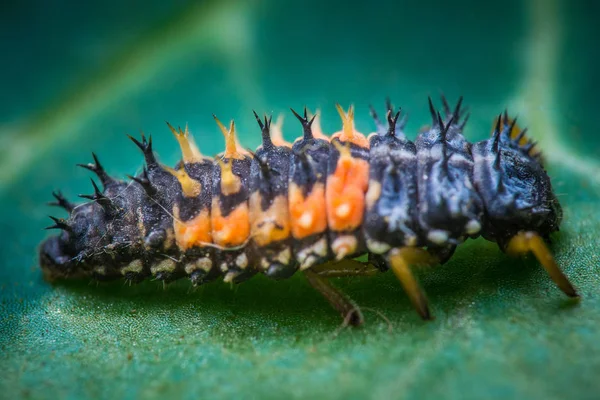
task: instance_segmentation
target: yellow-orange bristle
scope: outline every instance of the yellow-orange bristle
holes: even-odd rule
[[[340,158],[347,158],[352,157],[351,152],[350,144],[349,142],[341,143],[336,140],[331,141],[331,142],[338,151],[340,154]]]
[[[220,185],[222,194],[226,195],[230,195],[239,192],[241,185],[241,180],[238,176],[233,173],[233,160],[226,161],[221,158],[217,158],[217,162],[221,170],[221,180]]]
[[[346,114],[343,109],[339,103],[335,105],[342,121],[343,126],[342,130],[345,140],[352,141],[354,134],[354,128],[353,124],[354,124],[353,118],[354,114],[353,110],[353,106],[351,105]]]
[[[164,169],[175,177],[176,177],[180,184],[181,185],[183,194],[187,197],[196,197],[200,194],[202,189],[202,185],[197,181],[190,177],[187,173],[184,168],[177,170],[167,166],[163,166]]]
[[[213,116],[216,122],[225,138],[226,144],[224,155],[225,158],[233,158],[240,159],[244,157],[238,150],[237,141],[235,135],[235,123],[232,119],[228,130],[219,119],[214,115]]]
[[[335,133],[332,137],[332,139],[337,137],[340,141],[345,142],[349,142],[355,145],[365,148],[369,148],[369,142],[365,136],[361,133],[355,130],[354,123],[354,107],[352,104],[349,108],[347,113],[345,113],[342,107],[338,104],[336,104],[336,108],[342,120],[343,126],[342,130]]]
[[[198,148],[189,134],[187,123],[184,132],[179,127],[177,131],[169,122],[166,122],[169,128],[175,137],[178,142],[180,146],[184,163],[191,163],[200,162],[203,158]]]

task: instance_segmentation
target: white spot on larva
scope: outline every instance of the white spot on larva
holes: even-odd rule
[[[306,256],[306,258],[300,259],[299,258],[300,264],[299,270],[303,271],[310,268],[311,267],[316,263],[317,259],[313,254]]]
[[[261,269],[266,270],[270,267],[270,260],[265,257],[262,257],[260,261],[260,263]]]
[[[228,266],[226,262],[223,262],[220,264],[220,268],[221,272],[227,272],[228,268]]]
[[[322,238],[313,245],[313,252],[318,255],[323,257],[327,255],[327,242],[326,238]]]
[[[478,233],[481,229],[481,224],[476,220],[471,220],[466,224],[465,228],[466,232],[471,235]]]
[[[141,260],[138,259],[131,262],[126,266],[122,268],[121,268],[120,272],[124,275],[128,273],[138,273],[142,272],[143,268],[143,264]]]
[[[391,247],[391,246],[383,242],[377,241],[373,239],[367,239],[366,242],[368,248],[372,253],[379,254],[383,254],[387,252]]]
[[[447,231],[441,230],[433,230],[429,232],[427,236],[429,241],[430,241],[435,244],[442,245],[446,244],[449,237],[449,235]]]
[[[194,271],[198,270],[198,269],[195,263],[187,263],[186,265],[185,263],[184,269],[187,275],[191,275]]]
[[[208,272],[211,270],[212,266],[212,260],[208,257],[202,257],[200,258],[194,262],[189,263],[185,265],[185,270],[186,274],[191,275],[194,271],[201,270]]]
[[[349,204],[348,203],[344,203],[340,205],[335,209],[335,213],[336,217],[341,218],[346,218],[350,214],[351,208]]]
[[[94,268],[94,272],[99,275],[103,275],[103,276],[107,274],[107,270],[106,266],[95,266]]]
[[[224,275],[223,282],[227,283],[231,283],[239,274],[238,272],[231,271]]]
[[[414,247],[417,243],[417,237],[413,235],[409,236],[406,236],[405,238],[405,242],[406,246]]]
[[[338,237],[334,240],[331,246],[332,250],[336,256],[336,259],[340,260],[347,256],[352,254],[356,252],[357,246],[357,240],[355,236],[351,235],[346,235]]]
[[[244,269],[248,266],[248,259],[246,254],[245,253],[241,253],[236,259],[236,264],[239,268]]]
[[[196,265],[201,269],[207,272],[209,272],[212,268],[213,263],[210,257],[203,257],[201,258],[200,258],[196,261]]]
[[[310,246],[308,246],[297,253],[297,258],[300,264],[300,270],[305,270],[313,266],[319,258],[327,255],[327,242],[326,238],[322,238]]]
[[[166,272],[170,273],[175,271],[176,267],[176,262],[171,259],[167,258],[151,266],[151,273],[154,275],[160,272]]]
[[[305,211],[301,216],[298,221],[298,223],[302,228],[307,229],[311,227],[313,222],[313,215],[312,211]]]
[[[291,253],[290,248],[287,248],[282,251],[278,253],[276,257],[276,261],[280,262],[281,264],[286,265],[288,264],[291,258]]]

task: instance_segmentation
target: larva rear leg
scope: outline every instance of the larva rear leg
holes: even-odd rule
[[[509,240],[505,250],[507,254],[514,256],[519,256],[524,255],[530,252],[534,255],[560,289],[569,297],[579,297],[575,289],[568,279],[560,269],[550,251],[540,236],[534,232],[529,231],[527,232],[521,232],[514,236]]]
[[[411,247],[400,248],[392,249],[388,254],[387,259],[390,267],[402,285],[415,309],[424,320],[428,320],[432,319],[427,298],[425,294],[411,270],[410,267],[414,265],[432,266],[439,263],[438,259],[423,249]]]
[[[361,326],[364,322],[364,318],[357,304],[349,297],[330,283],[328,279],[309,269],[310,270],[303,271],[310,285],[316,290],[320,292],[331,305],[335,309],[340,313],[345,322],[353,326]]]

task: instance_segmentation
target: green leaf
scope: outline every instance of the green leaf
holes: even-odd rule
[[[134,36],[116,35],[112,47],[102,48],[97,68],[61,63],[63,77],[82,76],[60,94],[46,87],[47,104],[21,108],[6,119],[0,141],[0,219],[4,237],[0,246],[0,397],[135,398],[139,397],[372,398],[593,398],[600,390],[597,374],[600,369],[599,228],[600,173],[598,125],[591,72],[600,66],[592,54],[595,22],[590,11],[556,1],[537,0],[522,9],[522,3],[490,5],[468,2],[430,7],[316,2],[309,4],[215,2],[168,9],[152,4],[141,15],[129,9],[126,26],[137,26]],[[417,273],[431,303],[435,321],[421,322],[392,273],[370,278],[339,279],[334,282],[365,309],[366,326],[359,329],[342,328],[340,318],[300,275],[279,283],[260,276],[236,287],[217,282],[194,290],[183,280],[167,287],[153,281],[134,286],[81,282],[45,283],[37,266],[36,246],[44,238],[51,190],[60,188],[70,197],[88,190],[85,171],[76,170],[73,164],[89,161],[92,149],[109,170],[120,177],[140,169],[142,159],[124,136],[142,129],[152,133],[163,162],[174,164],[178,150],[163,121],[189,126],[204,153],[215,154],[223,142],[210,114],[215,113],[223,120],[236,118],[243,143],[253,147],[261,139],[250,110],[284,112],[289,107],[322,107],[325,132],[337,130],[339,123],[332,104],[356,104],[358,130],[372,131],[366,105],[382,106],[386,95],[410,114],[408,130],[415,133],[427,119],[426,95],[436,96],[439,87],[452,99],[462,93],[473,114],[466,134],[474,141],[488,136],[493,117],[507,106],[539,141],[566,217],[552,245],[557,260],[582,295],[580,303],[565,298],[534,259],[511,259],[483,239],[466,242],[446,265]],[[289,140],[301,133],[290,117],[283,130]],[[74,47],[77,23],[63,40]],[[54,59],[50,56],[29,69],[30,74]],[[104,35],[117,27],[97,22]],[[17,104],[26,104],[18,92],[9,97]],[[40,79],[62,79],[42,70]]]

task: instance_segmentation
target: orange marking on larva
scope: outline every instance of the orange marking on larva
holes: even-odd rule
[[[222,216],[219,197],[214,196],[212,200],[212,204],[211,221],[213,242],[219,246],[228,247],[234,247],[244,244],[250,235],[250,225],[248,205],[246,201],[240,204],[226,216]]]
[[[176,242],[179,249],[183,251],[195,247],[201,247],[208,243],[212,243],[211,219],[208,209],[202,210],[197,216],[190,220],[186,221],[181,221],[179,218],[179,208],[174,205],[173,212],[175,217],[173,226],[174,228]]]
[[[326,192],[327,218],[330,229],[337,231],[346,231],[353,230],[359,227],[362,223],[365,205],[365,195],[368,187],[369,169],[369,165],[367,161],[363,159],[352,157],[348,148],[340,145],[336,145],[340,151],[340,156],[334,173],[328,176]]]
[[[342,142],[347,142],[368,149],[370,146],[368,139],[361,133],[356,130],[354,126],[354,110],[353,106],[350,106],[347,115],[344,111],[340,105],[336,103],[336,107],[340,116],[342,120],[343,126],[342,130],[337,132],[332,135],[331,140],[338,138]]]
[[[288,238],[290,234],[290,223],[287,196],[281,195],[276,197],[270,206],[267,210],[262,210],[260,193],[257,191],[252,194],[249,201],[251,228],[251,235],[255,243],[259,246],[265,246],[271,243],[283,240]]]
[[[302,188],[291,182],[289,189],[289,201],[290,221],[293,238],[302,239],[309,236],[326,231],[327,225],[326,208],[325,197],[325,188],[323,183],[318,183],[313,186],[311,191],[306,197],[303,195]]]
[[[271,125],[271,139],[272,143],[276,146],[290,147],[293,145],[284,139],[282,128],[283,126],[284,115],[280,114],[277,119],[275,123]]]

